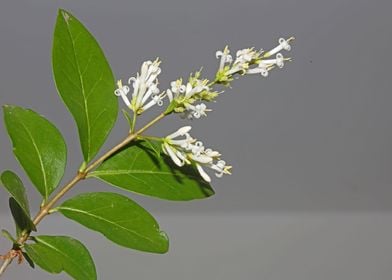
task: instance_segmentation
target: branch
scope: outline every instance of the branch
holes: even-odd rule
[[[33,220],[34,225],[38,225],[44,217],[46,217],[49,213],[51,208],[70,190],[79,182],[84,179],[85,179],[89,172],[90,172],[98,166],[104,161],[111,156],[121,149],[126,146],[138,137],[142,133],[166,116],[166,114],[162,113],[159,115],[135,133],[130,133],[126,138],[88,166],[83,170],[78,172],[74,178],[61,188],[59,192],[50,200],[44,205],[41,208]],[[3,274],[12,261],[16,256],[9,254],[12,249],[4,256],[4,261],[0,269],[0,278]],[[30,235],[30,232],[25,232],[17,241],[17,243],[20,247],[24,244]]]

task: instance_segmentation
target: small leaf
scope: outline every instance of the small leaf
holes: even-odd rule
[[[179,168],[173,164],[167,157],[158,157],[155,155],[156,149],[152,149],[144,142],[139,142],[138,144],[127,147],[107,160],[93,172],[89,176],[98,178],[110,184],[126,190],[141,194],[169,200],[175,200],[182,201],[205,198],[214,194],[213,190],[209,184],[203,180],[194,168],[190,166]]]
[[[16,174],[11,171],[7,170],[2,173],[0,178],[2,184],[5,188],[11,195],[25,212],[29,217],[31,215],[30,214],[28,202],[26,194],[24,185],[20,179]]]
[[[130,128],[132,128],[132,119],[128,112],[126,111],[128,110],[122,109],[122,111],[123,115],[127,122]]]
[[[54,78],[59,94],[73,116],[77,125],[84,159],[87,163],[95,156],[106,139],[114,124],[117,118],[118,108],[117,98],[114,94],[115,86],[114,78],[110,67],[105,57],[103,52],[97,42],[87,29],[72,15],[68,12],[63,10],[59,10],[54,35],[52,58]]]
[[[32,259],[24,252],[22,252],[23,256],[29,265],[30,267],[34,269],[35,267],[35,265]]]
[[[145,210],[127,197],[113,193],[85,193],[72,198],[64,202],[58,209],[63,215],[93,230],[100,232],[110,240],[122,246],[142,251],[158,253],[165,253],[168,249],[168,242],[166,234],[159,229],[159,226],[153,217]]]
[[[18,203],[12,196],[10,199],[9,197],[9,205],[11,212],[12,215],[14,219],[16,227],[16,233],[19,238],[23,231],[25,231],[29,232],[32,231],[36,231],[35,225],[34,224],[31,219],[25,212]]]
[[[146,138],[142,138],[145,144],[155,153],[156,157],[160,158],[161,156],[162,150],[161,146],[161,142],[153,141]]]
[[[9,240],[14,243],[16,243],[16,240],[7,230],[3,229],[2,228],[1,232],[3,236]]]
[[[12,141],[14,154],[33,183],[44,198],[47,199],[48,197],[58,185],[64,173],[66,162],[66,146],[63,137],[56,127],[46,119],[34,111],[15,106],[6,105],[4,108],[4,118],[8,133]]]
[[[48,272],[57,274],[64,271],[76,280],[93,280],[97,279],[95,266],[92,258],[86,247],[79,241],[70,237],[62,236],[37,236],[32,239],[37,243],[31,244],[25,244],[24,247],[28,256],[30,257],[32,261],[44,270]]]

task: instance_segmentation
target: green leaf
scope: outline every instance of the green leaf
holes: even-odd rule
[[[12,234],[7,231],[8,230],[2,229],[1,231],[2,235],[10,241],[14,243],[16,243],[16,239],[11,235]]]
[[[84,160],[88,162],[95,156],[105,141],[116,121],[118,110],[117,98],[113,93],[115,89],[115,81],[110,67],[98,43],[81,22],[68,12],[63,10],[59,10],[54,35],[52,55],[53,70],[56,86],[62,99],[74,118],[78,128],[82,151],[84,156]]]
[[[195,169],[191,166],[180,168],[171,163],[170,159],[164,156],[158,158],[155,153],[155,149],[151,149],[145,142],[139,142],[138,144],[127,147],[107,160],[93,172],[89,176],[98,178],[110,184],[126,190],[146,195],[160,198],[170,200],[184,201],[209,197],[215,193],[210,185],[202,179]]]
[[[16,227],[16,233],[19,238],[23,232],[25,231],[29,232],[32,231],[36,231],[36,228],[29,215],[28,216],[18,203],[13,197],[9,197],[9,205],[11,212],[12,215],[14,219]]]
[[[93,230],[101,233],[113,242],[125,247],[147,252],[164,253],[168,251],[168,240],[166,234],[159,229],[159,226],[153,217],[145,210],[140,206],[125,196],[113,193],[85,193],[72,198],[64,202],[61,206],[57,208],[63,215]]]
[[[0,179],[2,184],[5,188],[16,201],[19,205],[25,212],[29,217],[31,215],[30,214],[28,202],[26,194],[24,185],[20,179],[14,172],[7,170],[2,173]]]
[[[4,116],[6,127],[12,141],[14,154],[33,183],[44,198],[47,199],[48,197],[58,185],[64,173],[66,162],[66,146],[62,135],[54,125],[42,116],[31,110],[15,106],[6,105],[4,108]]]
[[[76,280],[93,280],[97,279],[95,267],[93,260],[86,247],[79,241],[70,237],[64,236],[37,236],[32,239],[36,242],[32,244],[25,244],[24,247],[28,256],[30,257],[32,261],[44,270],[50,273],[60,273],[64,271]]]
[[[22,254],[26,261],[29,265],[30,267],[34,269],[35,267],[35,265],[32,259],[24,252],[22,252]]]

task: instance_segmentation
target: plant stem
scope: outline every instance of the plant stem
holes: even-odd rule
[[[137,114],[135,112],[132,119],[131,128],[131,133],[133,133],[135,128],[137,118]]]
[[[126,138],[88,166],[84,170],[80,170],[74,178],[61,188],[59,192],[50,200],[44,205],[41,208],[33,220],[34,225],[38,225],[44,217],[46,217],[53,206],[71,189],[79,182],[84,179],[85,179],[89,172],[90,172],[98,166],[104,161],[111,156],[121,149],[126,146],[134,140],[141,134],[157,122],[167,116],[163,113],[162,113],[136,132],[128,134]],[[0,270],[0,277],[11,263],[14,257],[5,258]],[[30,232],[25,232],[17,241],[17,245],[23,245],[26,241],[30,235]],[[4,255],[7,256],[8,254]]]
[[[148,136],[144,135],[143,136],[139,136],[138,139],[144,139],[156,141],[161,142],[165,139],[161,137]]]
[[[11,263],[13,259],[11,258],[7,258],[9,259],[5,259],[1,267],[0,268],[0,277],[3,274],[6,269]]]

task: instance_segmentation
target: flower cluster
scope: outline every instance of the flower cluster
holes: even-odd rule
[[[263,53],[263,50],[257,51],[253,48],[248,48],[237,51],[235,60],[231,55],[227,45],[223,51],[216,51],[216,57],[220,59],[219,69],[216,76],[216,82],[227,86],[232,81],[235,74],[260,74],[264,77],[268,76],[270,70],[276,67],[282,68],[285,61],[290,60],[290,58],[286,58],[279,52],[283,50],[290,51],[291,49],[290,42],[295,39],[292,37],[288,39],[280,38],[278,41],[279,45],[267,52]],[[267,59],[273,56],[275,54],[275,58]],[[256,65],[256,67],[251,67]]]
[[[201,71],[197,71],[194,75],[191,74],[187,83],[183,84],[182,78],[171,82],[171,88],[167,90],[167,95],[169,100],[173,107],[174,108],[170,108],[175,112],[179,113],[183,113],[183,117],[190,119],[195,118],[199,118],[207,115],[206,112],[210,111],[204,103],[194,104],[198,101],[211,101],[215,99],[219,94],[219,93],[212,90],[207,79],[200,79]]]
[[[165,91],[161,93],[158,87],[158,82],[157,78],[161,71],[160,64],[160,60],[156,59],[155,61],[147,61],[142,64],[140,75],[138,72],[136,76],[129,78],[128,83],[130,85],[132,84],[133,89],[132,98],[130,102],[127,96],[130,90],[129,86],[123,85],[121,81],[117,81],[118,89],[115,90],[115,95],[121,96],[125,104],[136,114],[140,114],[153,106],[157,104],[162,107],[163,103],[163,99],[166,95]]]
[[[212,182],[210,176],[205,172],[204,167],[207,167],[215,171],[216,177],[221,177],[225,174],[231,174],[230,172],[231,166],[227,166],[225,162],[220,159],[221,154],[218,152],[208,148],[205,148],[202,142],[198,141],[190,136],[189,132],[192,128],[189,126],[184,126],[173,133],[165,137],[163,140],[162,148],[165,154],[171,157],[171,158],[176,165],[181,167],[187,164],[194,164],[203,179],[208,182]]]
[[[290,43],[294,40],[294,36],[288,39],[280,38],[277,46],[266,52],[252,48],[247,48],[237,51],[233,57],[227,45],[222,51],[216,51],[216,58],[220,59],[219,68],[213,81],[201,78],[201,71],[191,74],[188,80],[184,82],[181,78],[170,83],[170,88],[160,93],[158,86],[158,77],[161,72],[159,59],[143,62],[140,73],[128,80],[128,85],[124,85],[118,80],[118,87],[115,91],[116,95],[122,98],[125,103],[134,113],[134,118],[131,124],[131,131],[133,130],[136,117],[154,105],[163,105],[163,100],[167,97],[169,104],[163,114],[180,113],[185,119],[197,119],[207,116],[207,112],[211,111],[204,102],[215,101],[216,97],[222,93],[214,90],[213,86],[217,84],[229,86],[237,75],[256,74],[266,77],[273,68],[282,68],[290,58],[284,57],[281,51],[291,51]],[[227,166],[225,162],[220,159],[220,153],[204,147],[203,143],[191,137],[189,133],[191,126],[185,126],[164,138],[162,146],[163,152],[169,156],[177,166],[182,166],[188,164],[194,164],[204,180],[210,182],[210,176],[202,169],[207,167],[215,171],[216,176],[220,177],[224,174],[230,174],[231,166]],[[130,91],[130,84],[133,89],[131,101],[127,96]]]

